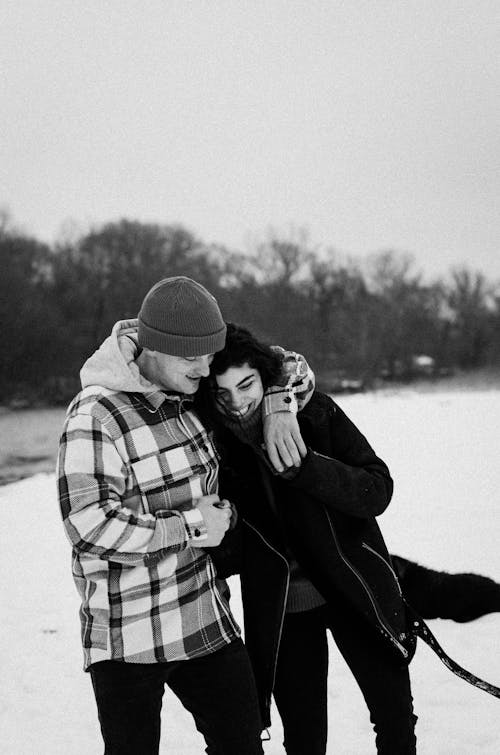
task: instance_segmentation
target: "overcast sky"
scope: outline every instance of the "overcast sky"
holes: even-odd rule
[[[500,2],[496,0],[182,0],[43,0],[2,0],[0,12],[0,57],[2,73],[0,115],[0,200],[24,229],[49,242],[59,235],[63,222],[72,218],[80,227],[124,217],[165,223],[180,222],[203,238],[245,250],[252,234],[261,234],[268,228],[307,227],[312,241],[358,257],[387,247],[415,254],[418,266],[431,275],[444,273],[451,265],[465,263],[500,279]]]

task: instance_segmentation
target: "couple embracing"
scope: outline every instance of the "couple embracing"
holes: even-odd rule
[[[193,717],[211,755],[254,755],[262,752],[261,731],[269,725],[272,695],[283,723],[286,753],[297,755],[325,755],[327,720],[328,629],[348,664],[367,702],[379,753],[404,755],[416,752],[413,710],[408,667],[415,646],[400,586],[376,519],[390,503],[393,484],[387,467],[337,404],[314,389],[314,377],[303,356],[261,343],[244,328],[225,324],[215,298],[202,286],[185,276],[160,280],[146,295],[137,320],[122,320],[81,370],[82,389],[70,405],[61,439],[58,465],[59,499],[65,529],[73,550],[73,576],[81,598],[80,618],[85,670],[90,672],[106,755],[152,755],[159,752],[162,697],[166,683]],[[230,607],[226,576],[240,573],[245,624],[245,645]]]

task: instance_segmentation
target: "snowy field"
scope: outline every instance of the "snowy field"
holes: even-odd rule
[[[0,488],[0,561],[1,579],[0,666],[2,676],[0,702],[0,749],[3,755],[97,755],[103,751],[89,677],[82,672],[77,597],[70,573],[70,549],[60,522],[53,475],[40,475]],[[368,437],[379,454],[388,462],[396,482],[394,501],[380,520],[390,550],[438,569],[479,571],[500,581],[500,390],[479,392],[370,394],[338,399],[340,404]],[[454,677],[421,642],[411,666],[416,713],[419,755],[498,755],[500,751],[500,701]],[[344,755],[367,755],[374,752],[373,735],[364,703],[342,660],[332,645],[329,690],[330,731],[328,753]],[[500,686],[500,614],[494,614],[465,625],[433,620],[429,625],[447,652],[467,669]],[[205,750],[188,714],[167,690],[164,699],[161,753],[199,755]],[[271,741],[265,745],[266,755],[283,754],[280,727],[275,713]],[[236,583],[232,582],[236,616],[240,616]]]

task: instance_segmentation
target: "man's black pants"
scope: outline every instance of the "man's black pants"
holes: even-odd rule
[[[263,753],[260,737],[261,723],[253,674],[246,650],[240,639],[218,651],[195,659],[154,664],[139,664],[116,661],[104,661],[93,664],[90,668],[106,755],[158,755],[160,739],[160,715],[164,685],[168,685],[193,717],[197,728],[205,738],[208,755],[259,755]]]
[[[392,648],[355,613],[348,603],[340,600],[334,609],[325,607],[300,613],[286,615],[283,628],[278,660],[274,696],[284,728],[286,753],[290,755],[324,755],[326,750],[328,722],[327,703],[328,652],[327,629],[331,630],[335,641],[355,678],[365,698],[376,735],[377,752],[387,755],[412,755],[416,752],[414,729],[416,719],[413,710],[408,669]],[[339,752],[344,752],[339,742]],[[352,726],[357,727],[357,722],[353,721]]]

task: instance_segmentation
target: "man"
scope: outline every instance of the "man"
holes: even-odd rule
[[[230,611],[224,582],[218,581],[209,551],[221,541],[230,524],[231,505],[217,496],[218,456],[210,435],[193,409],[192,400],[203,376],[207,376],[213,355],[224,347],[226,328],[216,301],[203,286],[186,277],[160,280],[146,295],[137,320],[120,321],[98,351],[87,361],[81,372],[82,390],[70,405],[61,440],[58,464],[59,498],[65,528],[73,548],[73,574],[82,602],[80,610],[85,669],[91,674],[106,755],[147,755],[159,752],[161,700],[166,682],[194,718],[197,727],[206,739],[208,753],[239,755],[262,753],[260,738],[261,726],[253,675],[238,627]],[[305,451],[293,419],[290,432],[284,410],[295,408],[294,390],[307,383],[309,374],[297,360],[297,374],[286,387],[271,389],[265,406],[273,423],[268,431],[268,449],[276,467],[298,464]]]

